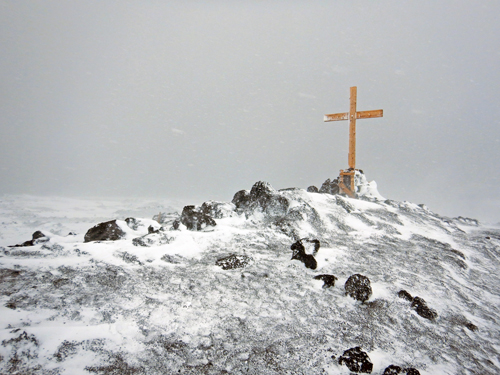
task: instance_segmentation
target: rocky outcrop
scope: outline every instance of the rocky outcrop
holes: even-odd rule
[[[22,244],[18,244],[9,246],[10,247],[21,247],[34,246],[35,244],[47,242],[50,239],[44,233],[40,231],[37,231],[32,234],[32,239],[24,242]]]
[[[232,255],[217,260],[215,264],[220,267],[224,270],[228,270],[238,268],[242,268],[248,265],[252,259],[252,258],[245,255],[240,255],[232,254]]]
[[[259,181],[253,185],[250,191],[244,190],[237,192],[233,198],[232,202],[238,210],[248,213],[259,211],[264,213],[271,218],[282,217],[286,215],[288,208],[290,204],[287,198],[274,189],[268,182]]]
[[[233,216],[235,212],[236,206],[232,203],[215,201],[211,200],[210,201],[204,202],[201,207],[201,212],[206,215],[216,219],[220,219]]]
[[[348,278],[345,284],[345,288],[346,294],[355,299],[359,301],[364,302],[370,298],[372,291],[370,280],[366,276],[359,274],[354,274]]]
[[[88,230],[84,237],[84,242],[101,241],[113,241],[121,239],[125,236],[125,232],[121,229],[116,220],[100,223],[96,225]]]
[[[325,193],[335,195],[340,193],[340,189],[338,183],[338,178],[333,180],[328,179],[324,182],[319,190],[319,193]]]
[[[200,231],[217,225],[213,218],[203,213],[202,209],[193,205],[189,205],[184,207],[181,215],[180,222],[185,225],[188,230],[196,231]],[[179,222],[177,221],[172,224],[174,229],[179,229]]]
[[[373,364],[370,359],[367,353],[361,350],[361,347],[356,347],[347,350],[339,357],[338,361],[339,365],[346,365],[349,370],[353,372],[360,373],[371,373],[373,369]]]

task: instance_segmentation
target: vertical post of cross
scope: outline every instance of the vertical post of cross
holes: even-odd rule
[[[348,160],[350,169],[355,170],[356,156],[356,115],[357,93],[357,87],[355,86],[350,88],[350,100],[349,123],[349,151]]]

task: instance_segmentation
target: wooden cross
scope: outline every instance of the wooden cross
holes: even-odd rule
[[[349,120],[349,150],[348,159],[349,169],[347,172],[342,170],[340,172],[339,185],[344,192],[350,196],[355,196],[354,176],[355,172],[356,156],[356,119],[383,117],[383,110],[360,111],[356,112],[357,96],[357,87],[350,87],[350,108],[349,112],[343,113],[330,114],[324,116],[324,122],[345,120]],[[350,187],[345,186],[344,181],[345,181],[344,176],[349,176]]]

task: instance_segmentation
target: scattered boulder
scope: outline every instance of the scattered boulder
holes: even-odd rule
[[[354,274],[348,278],[345,284],[345,288],[346,294],[355,299],[359,301],[364,302],[369,299],[372,293],[372,289],[370,284],[370,280],[366,276],[359,274]]]
[[[414,301],[413,300],[413,298],[410,293],[409,293],[405,290],[400,290],[398,293],[398,297],[406,300],[410,302]]]
[[[361,347],[357,347],[346,350],[338,360],[339,365],[346,365],[350,371],[358,373],[371,373],[373,369],[373,364],[370,359],[367,353],[361,350]]]
[[[432,320],[436,319],[438,315],[436,311],[428,307],[424,299],[423,299],[419,297],[414,297],[411,306],[417,313],[419,315],[424,318],[431,320]]]
[[[314,277],[314,279],[318,280],[322,280],[324,282],[324,286],[323,284],[322,288],[329,288],[334,286],[337,279],[338,278],[333,275],[326,274],[322,274]]]
[[[220,219],[233,216],[236,208],[235,204],[226,202],[222,202],[214,201],[210,200],[202,204],[201,209],[202,213],[213,218]]]
[[[398,374],[407,375],[420,375],[419,371],[413,368],[402,368],[398,366],[394,365],[389,365],[384,371],[382,375],[400,375]]]
[[[251,191],[242,190],[236,193],[232,201],[236,208],[248,212],[258,210],[265,213],[269,216],[274,217],[281,217],[286,215],[289,205],[289,200],[277,191],[267,182],[259,181],[253,185]]]
[[[203,230],[209,227],[215,227],[216,223],[213,218],[203,213],[201,209],[193,205],[189,205],[184,207],[181,215],[180,222],[185,225],[188,230],[197,231]],[[179,227],[175,228],[175,223],[173,228],[177,229]]]
[[[399,375],[404,370],[400,367],[395,365],[390,365],[384,370],[383,375]]]
[[[307,192],[319,193],[319,189],[316,186],[312,185],[313,186],[309,186],[307,189]]]
[[[37,231],[32,234],[32,239],[24,242],[22,244],[18,244],[9,246],[10,247],[21,247],[34,246],[35,244],[47,242],[50,239],[44,233],[40,231]]]
[[[248,265],[252,259],[251,257],[244,255],[239,255],[233,254],[229,256],[224,258],[218,259],[215,264],[218,266],[222,267],[223,270],[228,270],[238,268],[242,268]]]
[[[466,324],[465,322],[465,327],[469,329],[469,330],[474,332],[478,330],[478,327],[472,323],[471,322],[467,322]]]
[[[84,242],[101,241],[113,241],[122,239],[125,235],[125,232],[121,229],[116,220],[111,220],[111,221],[100,223],[96,225],[88,230],[84,237]]]
[[[303,242],[304,241],[311,243],[313,243],[316,250],[319,249],[319,240],[312,240],[302,239],[291,245],[290,249],[293,251],[291,260],[296,259],[303,262],[306,267],[315,270],[317,267],[317,262],[312,254],[307,254],[304,247]],[[314,243],[313,241],[318,241]]]
[[[324,182],[319,190],[319,193],[325,193],[334,195],[339,194],[340,190],[338,183],[339,183],[338,178],[333,180],[328,179]]]

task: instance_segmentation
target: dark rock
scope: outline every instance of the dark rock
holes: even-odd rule
[[[398,297],[406,300],[410,302],[414,301],[413,300],[413,298],[410,293],[409,293],[405,290],[400,290],[398,293]]]
[[[310,186],[307,188],[307,192],[319,193],[319,189],[315,186]]]
[[[174,230],[178,230],[180,226],[180,220],[174,220],[172,224],[172,229]]]
[[[333,275],[323,274],[313,277],[317,280],[322,280],[324,283],[325,284],[321,287],[324,288],[329,288],[334,286],[337,279],[338,278]]]
[[[313,240],[301,239],[291,245],[290,249],[293,251],[291,260],[296,259],[303,262],[306,267],[315,270],[317,267],[317,263],[313,255],[306,253],[305,248],[302,241],[307,241],[314,244],[316,249],[316,243],[319,250],[319,240]],[[312,241],[318,241],[317,242]]]
[[[318,239],[314,239],[303,238],[291,245],[291,249],[293,250],[302,252],[306,254],[316,255],[318,252],[320,247],[320,243]]]
[[[470,322],[467,322],[465,325],[465,327],[469,329],[469,330],[474,332],[478,330],[477,326]]]
[[[218,266],[222,267],[222,269],[226,270],[238,268],[242,268],[248,265],[252,259],[252,258],[249,257],[244,255],[237,255],[233,254],[229,256],[224,258],[218,259],[215,264]]]
[[[125,232],[118,226],[116,220],[100,223],[88,230],[84,237],[84,242],[101,241],[113,241],[121,239],[125,236]]]
[[[23,242],[22,244],[18,244],[9,246],[7,247],[21,247],[34,246],[35,244],[47,242],[50,239],[44,233],[40,231],[37,231],[32,234],[32,239],[28,241]]]
[[[288,199],[283,196],[277,191],[267,182],[260,181],[254,184],[250,192],[244,190],[237,192],[233,198],[232,202],[238,210],[249,211],[259,210],[272,217],[281,217],[286,215],[289,205]]]
[[[371,373],[373,369],[373,365],[369,357],[366,352],[362,351],[360,347],[357,347],[346,350],[341,357],[340,355],[338,362],[340,366],[345,364],[349,370],[357,373]]]
[[[390,365],[384,370],[383,375],[395,375],[402,374],[400,373],[404,370],[400,367],[395,365]]]
[[[334,195],[339,194],[340,190],[339,186],[338,185],[338,178],[334,180],[332,180],[328,179],[324,182],[319,190],[319,193],[325,193]]]
[[[234,196],[232,202],[239,209],[240,209],[244,210],[248,208],[251,202],[250,197],[250,192],[247,190],[239,190]]]
[[[437,312],[432,309],[429,308],[426,303],[425,300],[419,297],[414,297],[411,306],[417,313],[419,315],[424,318],[431,320],[432,320],[436,319],[438,315]]]
[[[213,201],[207,201],[202,204],[201,210],[204,214],[213,218],[220,219],[232,216],[236,208],[236,207],[233,203]]]
[[[41,238],[46,237],[45,234],[40,231],[37,231],[32,234],[32,241],[34,241]]]
[[[360,274],[355,274],[350,276],[346,282],[345,285],[346,294],[355,299],[363,302],[369,299],[372,293],[372,290],[369,278]]]
[[[408,368],[403,370],[406,375],[420,375],[420,372],[417,370],[413,368]]]
[[[189,205],[184,207],[181,215],[180,222],[187,227],[187,230],[198,231],[202,230],[208,227],[212,227],[216,226],[215,220],[211,217],[203,213],[200,208],[198,208],[193,205]]]
[[[148,228],[148,234],[159,233],[160,229],[155,229],[151,224]]]

